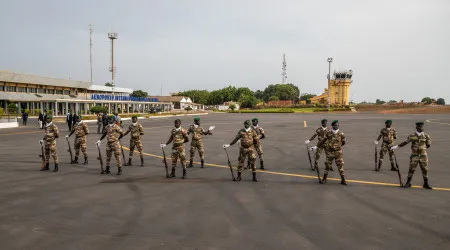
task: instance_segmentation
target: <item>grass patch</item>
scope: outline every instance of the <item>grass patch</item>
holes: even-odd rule
[[[294,113],[294,110],[289,108],[275,108],[271,109],[266,109],[248,110],[242,110],[232,111],[228,111],[228,113]]]

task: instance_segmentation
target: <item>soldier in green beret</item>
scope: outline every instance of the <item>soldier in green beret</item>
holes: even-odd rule
[[[132,160],[135,148],[137,148],[137,149],[140,154],[141,163],[141,167],[143,167],[144,162],[143,155],[143,150],[141,138],[144,134],[144,130],[142,125],[138,122],[138,118],[136,115],[132,116],[132,124],[129,125],[128,129],[125,133],[124,136],[131,132],[130,141],[130,149],[128,165],[131,166],[132,164]]]
[[[337,119],[332,122],[332,129],[326,133],[325,137],[318,143],[317,147],[325,146],[327,149],[325,150],[327,159],[323,178],[321,183],[326,183],[328,172],[334,159],[335,162],[341,177],[341,185],[347,185],[345,178],[343,153],[342,146],[345,146],[346,140],[344,133],[339,129],[339,123]]]
[[[311,138],[310,139],[305,141],[305,144],[308,144],[315,139],[316,135],[318,139],[318,144],[325,137],[326,133],[330,131],[330,130],[327,126],[327,119],[322,119],[321,122],[321,127],[317,128],[315,132]],[[313,172],[318,166],[318,162],[323,151],[327,149],[323,144],[320,148],[316,146],[311,147],[311,150],[314,152],[315,149],[314,167]],[[331,165],[330,166],[330,171],[334,171]],[[325,154],[326,156],[326,151]]]
[[[195,116],[194,120],[194,124],[189,127],[188,131],[188,135],[192,133],[191,145],[190,152],[190,162],[188,167],[191,168],[193,167],[193,159],[195,154],[195,150],[197,150],[201,160],[201,168],[205,167],[204,166],[204,148],[202,140],[202,136],[205,135],[210,135],[213,133],[209,130],[205,131],[200,125],[200,118]]]
[[[382,144],[380,149],[378,166],[376,170],[377,171],[379,171],[381,167],[385,153],[389,151],[389,155],[391,166],[391,171],[397,171],[397,169],[395,166],[393,156],[394,152],[390,149],[394,144],[395,140],[397,137],[396,129],[392,128],[392,120],[386,120],[385,123],[385,128],[381,129],[380,133],[376,141],[374,141],[375,145],[378,145],[379,140],[383,138]]]
[[[265,138],[265,133],[263,129],[259,126],[259,119],[257,118],[253,118],[252,121],[252,127],[253,129],[256,133],[258,137],[258,145],[255,146],[256,150],[257,153],[260,160],[260,168],[261,170],[265,170],[264,166],[263,151],[262,146],[262,142],[261,140]]]
[[[95,143],[99,146],[103,138],[107,137],[106,152],[106,169],[100,173],[103,174],[110,174],[110,165],[112,154],[114,154],[118,168],[117,175],[122,175],[121,149],[119,141],[123,136],[123,132],[119,125],[115,121],[115,116],[111,114],[108,118],[108,124],[105,128],[104,132],[101,138]]]
[[[411,188],[411,181],[415,171],[418,164],[421,169],[424,181],[423,188],[428,189],[432,189],[428,182],[428,159],[427,150],[431,145],[431,139],[429,135],[425,133],[423,129],[424,123],[422,122],[416,122],[416,131],[408,136],[406,141],[403,142],[396,146],[391,147],[391,150],[395,150],[399,147],[402,147],[410,143],[411,143],[411,148],[410,165],[406,184],[403,186],[406,188]]]
[[[41,169],[41,171],[45,171],[49,170],[49,161],[50,155],[53,157],[55,165],[53,172],[57,172],[59,169],[59,160],[56,145],[56,139],[59,138],[59,130],[57,126],[52,121],[53,118],[52,115],[47,115],[46,117],[45,132],[44,138],[40,141],[41,145],[43,142],[45,146],[45,163],[46,163],[45,167]]]

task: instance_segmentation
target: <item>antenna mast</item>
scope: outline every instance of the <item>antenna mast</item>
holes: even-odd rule
[[[111,63],[109,71],[112,73],[112,91],[114,95],[115,80],[115,77],[116,69],[114,65],[114,40],[117,39],[118,34],[114,32],[110,32],[112,33],[108,33],[108,37],[111,41]]]
[[[285,53],[284,55],[283,53],[282,71],[282,83],[285,84],[287,80],[286,65]]]
[[[92,29],[93,25],[91,24],[89,24],[90,30],[90,80],[91,84],[93,81],[93,77],[92,62],[92,39],[93,27]]]

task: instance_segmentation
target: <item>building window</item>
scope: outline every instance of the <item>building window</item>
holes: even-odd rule
[[[55,90],[53,89],[48,89],[47,92],[47,94],[55,94]]]
[[[37,88],[37,93],[45,93],[45,89],[41,88]]]
[[[56,90],[56,94],[63,94],[63,90]]]
[[[28,90],[29,93],[36,93],[36,88],[29,87]]]
[[[6,91],[9,92],[16,92],[16,86],[6,86]]]
[[[27,92],[27,88],[23,87],[17,87],[17,92],[22,92],[26,93]]]
[[[5,86],[3,85],[4,84],[0,85],[0,91],[4,91],[5,90]]]
[[[70,94],[70,90],[64,90],[63,93],[65,95],[69,95]]]

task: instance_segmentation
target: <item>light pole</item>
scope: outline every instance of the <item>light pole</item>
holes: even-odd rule
[[[328,82],[328,110],[330,110],[330,103],[331,105],[330,95],[331,89],[330,89],[331,71],[331,63],[333,60],[333,58],[331,57],[327,59],[327,60],[329,64]]]

